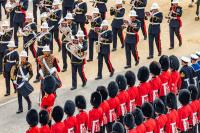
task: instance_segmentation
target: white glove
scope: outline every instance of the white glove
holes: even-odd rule
[[[28,77],[27,77],[22,80],[24,81],[28,81]]]
[[[54,66],[52,69],[51,67],[50,74],[51,75],[57,71],[57,70]]]
[[[15,84],[17,84],[17,81],[15,80],[12,82]]]
[[[42,70],[40,68],[39,73],[42,78],[44,78],[44,75]]]

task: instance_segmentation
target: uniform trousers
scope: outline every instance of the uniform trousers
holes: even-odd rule
[[[68,65],[67,64],[67,55],[71,58],[70,54],[66,48],[66,43],[62,43],[62,58],[63,64],[63,68],[67,69]]]
[[[66,7],[62,6],[63,17],[65,17],[66,16],[68,12],[72,12],[73,11],[73,7]]]
[[[182,43],[182,38],[180,32],[180,27],[170,27],[170,47],[173,48],[174,48],[174,34],[175,34],[179,42],[179,44]]]
[[[150,33],[148,34],[149,38],[149,56],[153,56],[154,52],[154,46],[153,43],[155,39],[156,46],[159,54],[160,52],[161,54],[161,46],[160,33]]]
[[[126,43],[125,45],[126,59],[126,64],[127,66],[131,66],[131,52],[135,60],[136,61],[140,60],[139,59],[137,47],[138,41],[134,42],[136,43],[129,44],[131,43]]]
[[[23,97],[18,91],[18,100],[19,110],[23,110],[23,106],[22,97]],[[29,97],[29,96],[23,98],[27,101],[28,106],[30,106],[31,102],[30,98]]]
[[[61,48],[62,43],[61,42],[60,38],[59,37],[59,29],[60,28],[56,27],[51,30],[52,38],[54,38],[59,48]],[[53,52],[53,39],[52,39],[50,47],[50,48]]]
[[[141,23],[141,28],[143,36],[146,37],[147,36],[147,32],[145,20],[144,18],[138,18],[138,19]]]
[[[0,52],[0,72],[2,72],[3,66],[3,64],[4,52]]]
[[[89,59],[93,60],[94,46],[95,41],[98,41],[98,38],[89,38]]]
[[[123,29],[121,28],[116,28],[112,27],[113,37],[113,49],[116,49],[117,47],[117,34],[120,39],[122,46],[124,46],[124,40]]]

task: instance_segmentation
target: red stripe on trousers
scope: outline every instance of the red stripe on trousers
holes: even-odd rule
[[[144,31],[145,35],[147,35],[147,31],[146,26],[145,19],[143,19],[144,27]]]
[[[160,31],[158,34],[158,52],[161,52],[161,42],[160,35]]]
[[[110,52],[108,55],[108,60],[109,68],[109,72],[112,72],[113,70],[112,63],[111,65],[110,58]]]
[[[139,59],[139,57],[137,47],[139,40],[139,36],[137,32],[136,35],[136,40],[135,49],[137,62]]]
[[[84,72],[84,64],[86,63],[83,63],[82,68],[82,74],[85,82],[87,79]]]

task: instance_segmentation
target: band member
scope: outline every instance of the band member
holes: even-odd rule
[[[116,0],[116,4],[115,2],[116,7],[115,8],[111,7],[110,12],[110,14],[114,16],[111,26],[112,26],[113,38],[113,47],[112,51],[116,51],[117,49],[117,34],[120,39],[122,45],[121,48],[124,48],[124,39],[122,25],[123,25],[123,21],[124,17],[123,19],[125,13],[125,9],[122,5],[122,0]]]
[[[48,11],[52,9],[53,0],[41,0],[38,6],[40,7],[40,14],[41,14]]]
[[[106,6],[107,0],[96,0],[94,3],[95,7],[97,7],[98,8],[101,15],[102,20],[105,20],[106,16],[107,8]]]
[[[59,7],[60,3],[61,5],[60,0],[54,0],[53,3],[53,8],[50,12],[51,15],[50,15],[48,23],[50,27],[53,26],[54,26],[52,30],[51,29],[52,38],[51,42],[50,47],[53,53],[53,37],[58,45],[59,49],[58,51],[60,52],[61,50],[62,44],[60,39],[59,38],[59,27],[58,29],[59,24],[58,24],[61,18],[62,14],[62,12],[60,8]]]
[[[72,38],[72,36],[75,36],[77,32],[77,27],[75,22],[73,22],[74,19],[72,14],[71,13],[67,13],[67,14],[64,19],[61,23],[59,28],[61,33],[63,34],[62,37],[62,55],[63,67],[62,72],[68,71],[67,70],[67,66],[68,68],[67,61],[67,56],[68,54],[70,58],[71,57],[69,52],[68,52],[66,48],[66,44],[70,42]]]
[[[4,53],[7,49],[7,46],[12,37],[13,33],[13,29],[8,27],[10,26],[9,25],[8,21],[4,21],[2,25],[1,26],[2,31],[1,33],[3,34],[0,34],[0,74],[2,74],[3,61]]]
[[[137,49],[137,45],[139,41],[139,37],[138,32],[140,27],[140,23],[139,20],[136,19],[137,15],[135,11],[133,10],[131,10],[129,15],[130,19],[130,20],[127,21],[125,25],[126,29],[125,45],[126,59],[126,66],[124,67],[125,69],[130,68],[131,68],[131,52],[134,57],[135,61],[135,65],[136,67],[139,63],[139,58]]]
[[[25,25],[23,29],[23,36],[24,44],[24,48],[26,51],[28,55],[28,47],[29,47],[31,52],[32,52],[33,57],[36,58],[36,51],[34,47],[34,43],[35,44],[33,39],[35,38],[37,31],[37,26],[35,22],[33,22],[34,18],[33,19],[33,15],[32,13],[28,13],[28,15],[26,17]]]
[[[170,36],[170,48],[168,49],[173,49],[174,47],[174,33],[177,37],[179,42],[179,46],[183,45],[182,44],[182,38],[180,33],[180,29],[182,25],[182,22],[180,18],[181,18],[182,14],[182,7],[181,7],[178,5],[179,1],[180,0],[173,0],[171,8],[170,7],[169,17],[167,17],[169,20]]]
[[[38,10],[38,6],[40,2],[40,0],[35,0],[31,1],[33,2],[33,15],[34,21],[37,25],[37,19],[38,21],[37,17],[38,19],[37,14]]]
[[[5,14],[7,14],[5,7],[7,0],[0,0],[0,22],[2,19],[2,12],[1,14],[2,10],[1,9],[1,4],[4,9]]]
[[[89,33],[88,37],[89,35],[89,59],[87,60],[88,62],[93,61],[93,53],[94,43],[98,41],[98,32],[95,30],[100,27],[102,22],[102,19],[100,15],[99,10],[98,8],[94,8],[92,14],[93,14],[90,19],[89,17],[88,20],[89,21],[91,22],[91,29],[90,29]]]
[[[29,125],[29,129],[25,132],[28,133],[40,133],[39,129],[37,125],[38,125],[38,120],[39,122],[38,118],[38,114],[36,110],[35,109],[31,109],[27,114],[26,116],[26,120]]]
[[[191,64],[192,72],[192,84],[196,86],[198,89],[199,87],[199,78],[198,80],[199,76],[198,76],[200,73],[200,65],[198,64],[197,63],[198,58],[199,58],[196,54],[192,54],[191,56],[191,60],[192,66]]]
[[[16,86],[20,86],[24,81],[28,81],[32,78],[33,74],[32,66],[27,60],[28,56],[26,51],[22,51],[20,55],[21,60],[20,61],[20,65],[19,63],[11,73],[11,78],[13,81],[13,82]],[[18,93],[18,103],[19,107],[17,112],[16,113],[18,114],[23,112],[22,95],[20,92],[16,92]],[[23,96],[27,102],[28,104],[28,110],[32,109],[31,108],[31,101],[29,97],[30,96]]]
[[[79,0],[75,2],[74,5],[74,14],[75,12],[74,21],[75,21],[77,25],[77,29],[79,30],[79,25],[82,31],[83,31],[86,38],[87,38],[87,29],[85,27],[86,18],[87,8],[87,3],[82,0]]]
[[[147,34],[145,20],[146,19],[145,16],[146,18],[145,13],[145,8],[147,4],[147,0],[133,0],[132,5],[133,5],[132,8],[133,9],[135,10],[137,14],[137,18],[141,23],[141,27],[144,38],[145,41],[147,38]]]
[[[71,14],[73,12],[74,4],[75,0],[63,0],[62,3],[62,10],[63,16],[64,18],[67,14],[68,13],[70,12]]]
[[[11,77],[10,72],[11,74],[11,69],[18,64],[19,60],[19,55],[17,51],[15,50],[16,46],[15,46],[14,42],[10,42],[7,46],[8,48],[9,49],[5,51],[4,58],[4,64],[3,69],[4,67],[3,74],[5,79],[6,87],[6,94],[3,96],[9,96],[10,94],[10,83]],[[14,89],[16,89],[14,84],[13,83]],[[16,93],[16,90],[15,91]]]
[[[155,38],[155,41],[158,52],[158,56],[161,56],[162,51],[161,50],[161,46],[160,33],[161,31],[160,26],[161,22],[162,24],[163,16],[162,12],[158,11],[159,7],[157,3],[153,3],[151,8],[150,15],[150,21],[148,33],[149,41],[149,57],[146,58],[149,59],[153,58],[154,54],[154,47],[153,43]]]
[[[197,0],[196,5],[197,3],[196,14],[195,20],[198,21],[199,19],[199,12],[200,0]]]
[[[81,78],[83,85],[82,83],[82,87],[85,87],[87,82],[87,79],[85,75],[84,70],[85,59],[79,59],[72,54],[71,53],[71,57],[72,71],[72,86],[71,90],[73,90],[77,88],[77,70],[79,74],[79,75]],[[79,30],[76,35],[76,36],[78,40],[78,45],[81,45],[79,50],[73,52],[75,52],[75,54],[85,52],[87,49],[87,42],[84,38],[85,36],[83,32],[84,31]],[[75,45],[77,45],[76,43]]]
[[[110,73],[110,77],[112,77],[114,73],[115,70],[114,69],[110,61],[110,44],[112,41],[112,31],[108,29],[108,21],[106,20],[104,20],[101,25],[101,31],[98,36],[99,36],[98,45],[99,45],[98,60],[98,71],[97,78],[94,79],[97,80],[102,79],[102,75],[103,61],[103,57]]]
[[[13,20],[14,26],[14,36],[15,44],[18,48],[18,38],[17,33],[19,28],[20,28],[22,29],[24,25],[26,12],[28,8],[28,0],[19,0],[19,2],[16,2],[16,6],[17,4],[16,8],[15,13]]]

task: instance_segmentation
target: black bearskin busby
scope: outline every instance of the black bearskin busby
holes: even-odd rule
[[[112,81],[108,84],[108,87],[107,88],[109,96],[112,98],[113,98],[117,95],[119,88],[116,82]]]
[[[138,71],[137,77],[140,82],[146,82],[149,78],[149,69],[145,66],[141,67],[140,67]]]
[[[79,95],[75,97],[75,103],[77,108],[82,109],[86,109],[86,100],[84,96],[80,95]]]
[[[149,67],[150,73],[151,73],[156,76],[160,75],[161,70],[161,66],[160,63],[159,63],[155,61],[154,61],[150,63]]]
[[[65,103],[64,108],[65,115],[66,114],[69,116],[73,116],[73,115],[75,111],[75,103],[73,101],[69,100],[68,99]]]
[[[191,99],[192,101],[197,100],[198,96],[198,91],[196,86],[194,85],[190,85],[188,88],[188,89],[190,92]]]
[[[169,69],[170,63],[169,57],[166,55],[162,55],[159,60],[159,62],[161,66],[162,71],[167,71]]]
[[[154,110],[152,104],[145,102],[147,103],[145,103],[141,106],[141,110],[142,110],[144,116],[148,118],[152,118],[154,114]]]
[[[96,91],[97,92],[93,92],[91,95],[91,96],[90,102],[91,104],[94,108],[98,108],[100,106],[102,99],[102,98],[100,93]]]
[[[47,111],[45,110],[41,110],[39,113],[39,121],[41,125],[47,125],[49,121],[49,115]]]
[[[61,122],[63,118],[64,114],[63,108],[59,106],[55,106],[52,111],[52,114],[51,114],[54,121],[57,122]]]
[[[135,108],[135,109],[132,113],[134,117],[135,121],[135,123],[137,126],[143,123],[144,119],[143,113],[142,112],[140,108]]]
[[[115,122],[117,123],[114,123],[112,127],[112,131],[114,131],[116,133],[125,133],[124,128],[124,126],[119,122]]]
[[[165,105],[161,99],[155,99],[153,103],[153,106],[156,113],[160,114],[164,114],[165,112]]]
[[[127,71],[125,74],[125,76],[127,81],[127,85],[129,85],[131,87],[135,85],[136,79],[135,73],[131,71]]]
[[[187,89],[183,89],[179,91],[179,98],[178,96],[179,102],[183,105],[187,105],[189,103],[190,99],[190,93]]]
[[[125,76],[123,75],[117,75],[116,80],[117,85],[118,83],[119,90],[125,90],[127,86],[127,82]]]
[[[101,95],[102,99],[102,101],[107,100],[108,96],[108,92],[105,86],[98,86],[97,89],[97,93],[98,91]]]
[[[130,113],[129,113],[125,115],[123,121],[125,126],[129,129],[133,129],[135,126],[135,121],[133,115]]]
[[[167,94],[166,99],[166,106],[172,109],[177,109],[177,98],[175,94],[171,92]]]
[[[176,71],[179,70],[180,64],[179,59],[174,55],[172,55],[169,57],[170,61],[170,68]]]
[[[39,120],[38,113],[35,109],[30,109],[32,110],[29,110],[26,116],[26,120],[30,127],[34,127],[35,126],[38,124],[38,118]]]
[[[48,94],[50,94],[54,92],[56,88],[56,83],[55,78],[54,78],[51,76],[47,76],[44,81],[44,84],[43,91],[47,93]]]

